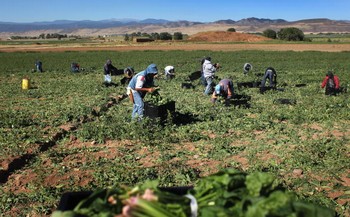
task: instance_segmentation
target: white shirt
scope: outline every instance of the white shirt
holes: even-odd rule
[[[146,79],[145,78],[144,76],[138,76],[137,79],[135,87],[135,89],[138,88],[142,88],[144,84]]]
[[[175,69],[174,68],[174,66],[167,66],[164,68],[166,76],[167,74],[171,74],[170,71],[171,70]]]
[[[205,78],[209,77],[214,75],[216,71],[216,69],[213,65],[209,60],[205,60],[202,66],[203,68],[203,73]]]

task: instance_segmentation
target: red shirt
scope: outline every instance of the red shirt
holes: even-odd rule
[[[334,75],[333,79],[334,77],[335,88],[338,89],[339,89],[339,83],[340,85],[338,76]],[[329,77],[327,76],[326,76],[323,81],[321,85],[321,86],[323,89],[326,85],[328,81]]]

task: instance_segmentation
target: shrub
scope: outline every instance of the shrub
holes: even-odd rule
[[[289,27],[291,28],[282,28],[277,34],[279,39],[283,40],[292,41],[303,41],[304,39],[304,34],[300,29],[293,27]]]
[[[175,32],[173,36],[173,39],[176,40],[183,40],[183,34],[180,32]]]
[[[271,29],[267,29],[263,31],[263,36],[267,37],[268,38],[275,39],[277,38],[277,34],[276,31],[275,31]]]
[[[160,40],[172,40],[172,35],[170,33],[166,32],[161,32],[160,35]]]
[[[151,38],[153,38],[155,40],[159,40],[160,38],[160,34],[158,33],[151,33]]]
[[[229,32],[236,32],[236,29],[234,28],[230,28],[226,30]]]
[[[124,37],[124,41],[130,41],[130,36],[127,34],[125,34]]]

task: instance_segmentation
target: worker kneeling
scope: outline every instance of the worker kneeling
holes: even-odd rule
[[[78,63],[74,62],[72,63],[71,64],[71,72],[75,73],[80,71],[80,65]]]
[[[165,78],[166,80],[170,80],[174,78],[175,78],[175,70],[174,66],[167,66],[164,68]]]
[[[220,84],[216,85],[213,93],[211,98],[211,102],[214,103],[215,103],[219,96],[223,97],[225,99],[225,103],[228,104],[233,95],[234,91],[233,83],[232,80],[228,79],[223,79],[218,83]]]

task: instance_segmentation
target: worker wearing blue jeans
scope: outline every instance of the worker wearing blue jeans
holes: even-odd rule
[[[155,91],[156,89],[154,86],[154,77],[158,74],[158,70],[156,64],[150,64],[145,70],[140,72],[133,77],[129,83],[127,90],[127,92],[130,98],[133,103],[132,119],[138,118],[139,121],[143,118],[144,110],[144,103],[143,98],[145,97],[146,93],[151,93]]]

